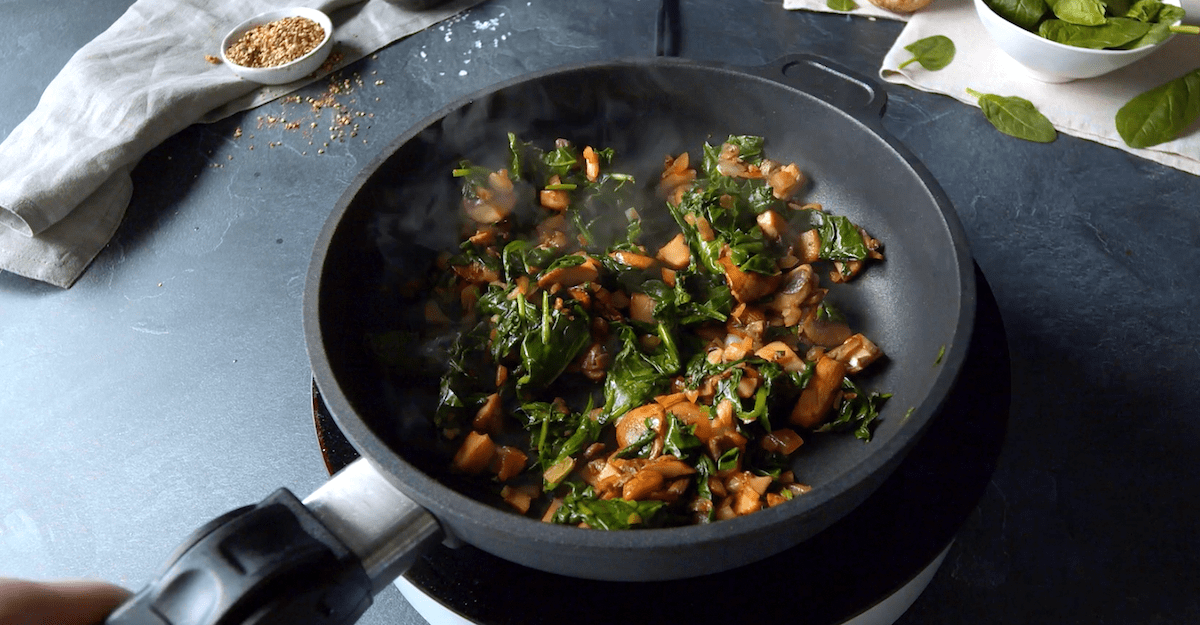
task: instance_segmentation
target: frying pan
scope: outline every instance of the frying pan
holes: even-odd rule
[[[317,240],[306,287],[304,321],[314,378],[338,426],[363,456],[303,501],[282,489],[260,504],[233,511],[198,530],[177,552],[160,576],[111,617],[109,622],[350,622],[369,605],[371,595],[388,584],[431,542],[460,540],[525,566],[580,578],[639,581],[685,578],[731,569],[776,554],[818,533],[858,505],[890,474],[937,414],[963,363],[971,335],[976,300],[972,263],[960,222],[936,182],[907,150],[881,128],[885,94],[874,82],[816,56],[790,56],[759,68],[737,68],[664,57],[572,65],[502,83],[450,105],[401,136],[352,181]],[[812,491],[792,502],[726,521],[679,528],[608,532],[547,524],[516,515],[456,482],[429,418],[438,392],[378,356],[377,337],[422,325],[405,287],[442,253],[457,249],[460,231],[459,186],[448,173],[463,159],[497,168],[510,131],[543,146],[562,136],[580,143],[613,148],[624,163],[641,157],[660,166],[663,157],[735,134],[763,135],[771,158],[796,162],[813,182],[803,197],[860,224],[883,243],[886,257],[849,285],[835,285],[829,296],[859,330],[883,347],[888,361],[863,382],[870,389],[890,393],[870,442],[834,435],[808,437],[792,467]]]

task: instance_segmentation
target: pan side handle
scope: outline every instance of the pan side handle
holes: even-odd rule
[[[876,121],[882,116],[887,100],[887,93],[877,82],[826,58],[815,55],[795,54],[782,57],[756,69],[756,73],[766,78],[794,87],[821,99],[837,108],[865,121]]]
[[[233,510],[201,527],[179,547],[157,577],[109,616],[105,625],[215,625],[289,623],[326,625],[354,623],[371,604],[373,596],[407,569],[425,549],[440,540],[443,533],[433,517],[389,484],[372,465],[360,459],[344,469],[302,502],[285,488],[277,491],[258,504]]]

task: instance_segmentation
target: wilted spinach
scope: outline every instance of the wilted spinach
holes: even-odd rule
[[[582,523],[594,529],[613,530],[635,527],[656,527],[662,524],[663,518],[660,514],[665,504],[662,500],[630,501],[618,498],[605,500],[597,497],[592,487],[576,483],[568,483],[570,490],[552,516],[552,523],[575,525]]]
[[[881,406],[892,395],[872,392],[866,392],[847,377],[842,384],[842,389],[848,398],[842,404],[836,417],[815,430],[821,432],[853,431],[856,438],[867,442],[871,439],[873,426],[878,417]]]

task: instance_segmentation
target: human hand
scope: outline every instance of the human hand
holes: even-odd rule
[[[0,578],[0,625],[96,625],[103,622],[106,616],[129,597],[133,593],[121,587],[102,582],[81,580],[42,582],[4,578]]]

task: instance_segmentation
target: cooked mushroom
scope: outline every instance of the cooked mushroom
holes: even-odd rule
[[[828,357],[822,357],[817,362],[811,379],[800,395],[789,418],[792,424],[811,429],[819,425],[824,421],[837,400],[847,368],[840,362]]]

